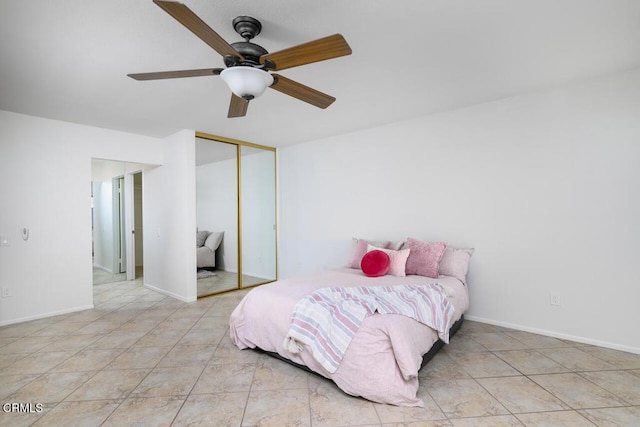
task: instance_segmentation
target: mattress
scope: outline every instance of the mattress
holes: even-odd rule
[[[409,317],[393,314],[374,314],[366,317],[347,349],[337,370],[332,373],[323,368],[314,358],[310,351],[303,350],[296,354],[287,351],[283,344],[288,333],[294,308],[300,299],[321,288],[439,283],[448,290],[454,309],[454,321],[459,320],[469,307],[467,287],[459,280],[448,276],[441,276],[436,279],[412,275],[404,277],[386,276],[372,278],[364,275],[361,270],[342,268],[302,277],[281,280],[252,289],[237,306],[230,317],[230,335],[233,342],[241,349],[255,348],[274,353],[334,381],[344,392],[377,402],[403,406],[423,406],[423,402],[416,396],[418,389],[418,372],[421,367],[423,355],[429,351],[438,340],[438,333],[431,328]]]

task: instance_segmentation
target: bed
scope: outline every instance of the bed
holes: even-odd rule
[[[469,302],[466,284],[459,278],[444,275],[434,278],[419,275],[367,277],[359,268],[339,268],[300,278],[291,278],[278,281],[252,289],[237,306],[230,317],[230,335],[233,342],[241,349],[252,349],[261,350],[295,364],[300,365],[331,380],[346,393],[376,402],[404,406],[423,406],[423,402],[417,397],[418,385],[418,371],[442,344],[438,334],[435,330],[409,317],[397,314],[373,314],[366,317],[348,346],[337,369],[332,373],[319,362],[309,349],[304,347],[297,353],[287,350],[283,344],[288,335],[294,309],[300,300],[321,289],[340,287],[374,287],[404,285],[430,285],[437,283],[447,290],[447,296],[453,307],[453,325],[451,333],[455,333],[462,321],[464,312],[468,309]]]

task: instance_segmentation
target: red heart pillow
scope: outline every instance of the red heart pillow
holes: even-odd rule
[[[390,259],[388,254],[380,250],[372,250],[364,255],[361,262],[361,268],[364,274],[369,277],[377,277],[385,275],[389,271],[390,267]]]

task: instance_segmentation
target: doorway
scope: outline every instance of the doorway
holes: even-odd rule
[[[93,285],[135,280],[143,277],[143,180],[142,173],[143,165],[100,159],[92,159],[91,203],[92,233]]]

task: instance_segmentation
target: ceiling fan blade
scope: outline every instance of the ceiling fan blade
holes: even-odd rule
[[[206,69],[182,70],[176,71],[156,72],[146,73],[128,74],[126,75],[136,80],[150,80],[163,79],[178,78],[191,77],[204,76],[219,75],[223,69],[221,68],[210,68]]]
[[[271,74],[274,78],[274,83],[270,86],[271,88],[298,99],[320,108],[325,109],[337,99],[326,94],[282,76],[275,74]]]
[[[277,70],[281,70],[320,61],[334,58],[351,54],[352,50],[342,35],[337,34],[319,39],[276,52],[264,55],[260,58],[260,62],[270,69]]]
[[[249,102],[243,98],[239,97],[232,93],[231,98],[228,114],[228,118],[240,117],[244,117],[247,111]]]
[[[239,60],[244,61],[244,58],[229,44],[209,26],[184,4],[173,1],[153,0],[157,5],[192,32],[211,47],[222,56],[231,55],[238,58]]]

